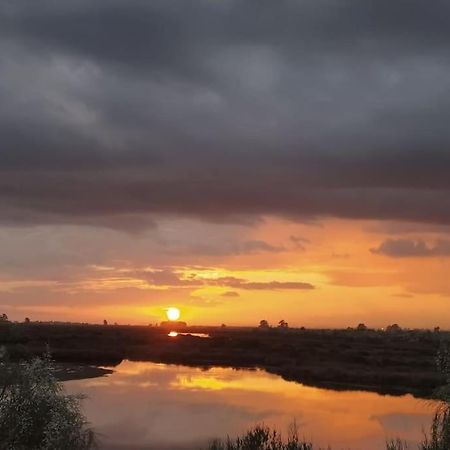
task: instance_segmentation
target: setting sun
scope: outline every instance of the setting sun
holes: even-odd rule
[[[177,321],[180,317],[180,311],[178,308],[174,307],[171,307],[166,310],[166,314],[169,321]]]

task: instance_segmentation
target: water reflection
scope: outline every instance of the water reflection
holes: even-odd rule
[[[340,392],[300,385],[260,371],[213,368],[209,370],[144,362],[133,362],[125,361],[115,368],[116,372],[108,377],[66,382],[69,392],[84,392],[88,397],[84,404],[89,420],[101,435],[103,444],[109,449],[199,449],[213,437],[239,434],[257,422],[274,426],[284,431],[294,418],[300,426],[300,434],[323,447],[330,445],[333,450],[382,450],[387,437],[400,437],[413,444],[421,440],[423,428],[429,425],[433,408],[428,401],[415,399],[408,395],[399,397],[385,396],[367,392]]]
[[[169,338],[170,337],[185,336],[190,336],[202,338],[210,338],[210,335],[205,333],[185,333],[173,331],[172,331],[168,333]]]

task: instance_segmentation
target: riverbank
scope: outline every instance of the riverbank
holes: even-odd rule
[[[69,381],[78,380],[101,377],[112,374],[113,370],[101,367],[83,364],[77,364],[57,363],[53,365],[54,371],[54,375],[58,381]]]

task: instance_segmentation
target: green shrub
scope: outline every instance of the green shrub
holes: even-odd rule
[[[19,364],[0,362],[0,448],[6,450],[84,450],[96,448],[95,437],[93,431],[89,429],[80,408],[80,397],[65,394],[61,383],[54,378],[49,357],[35,359],[30,362]]]

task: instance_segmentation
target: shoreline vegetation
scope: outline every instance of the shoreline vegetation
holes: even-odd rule
[[[437,387],[443,384],[443,376],[436,368],[436,354],[442,342],[450,340],[450,333],[442,331],[414,330],[397,330],[393,332],[366,329],[328,330],[300,329],[217,327],[187,327],[176,337],[168,336],[170,329],[162,327],[107,325],[24,323],[8,323],[0,323],[0,343],[13,361],[26,360],[44,354],[48,346],[58,369],[57,379],[64,380],[101,376],[110,373],[112,368],[123,360],[157,362],[206,368],[216,366],[247,369],[258,368],[280,376],[284,379],[312,386],[330,388],[337,390],[365,390],[385,394],[400,395],[408,393],[418,397],[430,398]],[[207,339],[189,333],[208,335]]]

